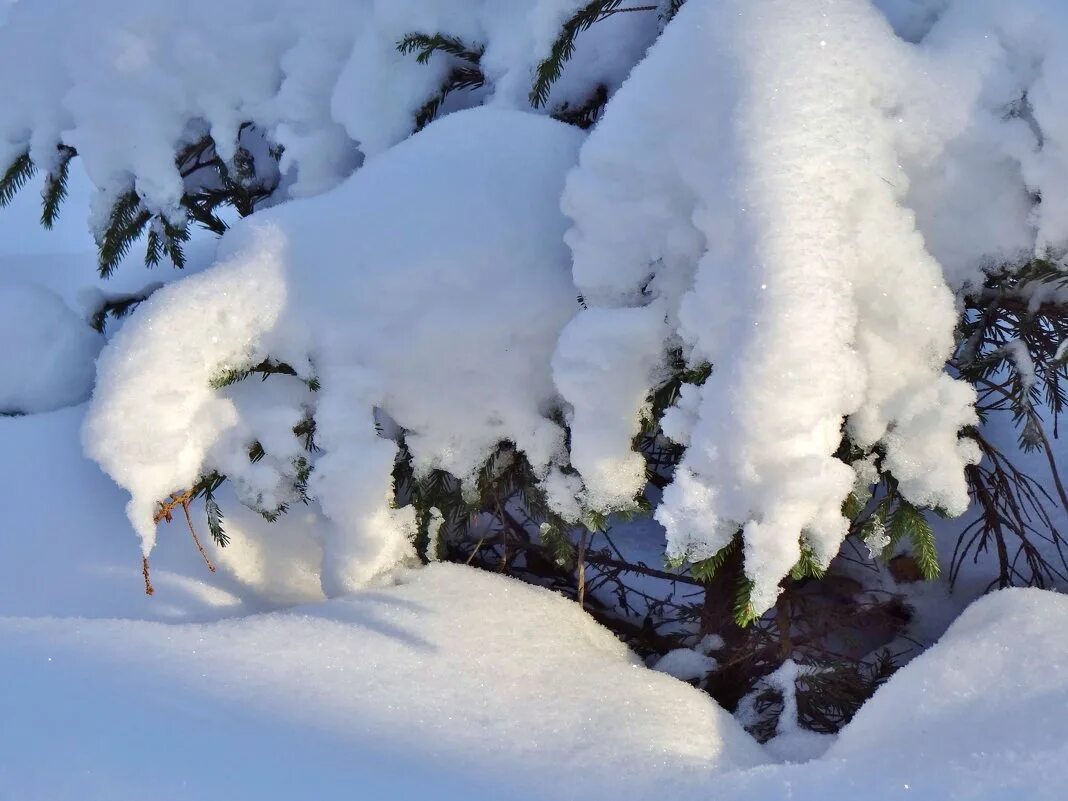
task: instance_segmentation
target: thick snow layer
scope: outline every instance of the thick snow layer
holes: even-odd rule
[[[337,191],[263,212],[225,235],[216,267],[157,291],[101,355],[97,387],[84,428],[87,452],[132,495],[128,512],[148,554],[156,539],[153,515],[158,503],[214,469],[228,476],[245,503],[265,511],[295,500],[285,490],[302,447],[292,428],[313,410],[323,456],[316,460],[310,489],[336,530],[324,539],[324,586],[330,594],[352,590],[408,556],[411,509],[390,508],[395,444],[376,433],[376,409],[403,428],[418,473],[441,467],[469,483],[499,441],[513,441],[542,475],[561,454],[564,433],[548,416],[557,401],[548,363],[560,330],[577,308],[558,205],[565,172],[575,161],[582,134],[577,129],[536,115],[482,108],[453,114],[370,162]],[[318,379],[319,392],[288,376],[249,382],[218,392],[210,384],[222,371],[255,365],[268,356],[292,365],[304,380]],[[253,465],[246,454],[256,440],[268,455]]]
[[[729,774],[716,782],[716,797],[736,801],[752,798],[800,801],[837,801],[841,799],[936,801],[963,799],[970,801],[1052,801],[1063,797],[1068,771],[1068,641],[1063,634],[1068,621],[1068,597],[1047,591],[1018,589],[999,592],[974,603],[935,646],[895,674],[860,711],[823,757],[802,765],[763,767]]]
[[[0,798],[55,798],[266,799],[303,796],[313,787],[317,798],[530,798],[704,798],[724,771],[756,765],[763,759],[760,749],[731,717],[698,691],[646,668],[622,645],[568,599],[491,574],[449,564],[404,574],[398,586],[358,593],[346,600],[207,625],[173,625],[112,621],[0,619],[0,709]]]
[[[683,394],[684,407],[669,417],[668,429],[689,447],[656,515],[668,531],[670,556],[710,557],[742,527],[757,610],[773,604],[779,580],[799,558],[802,541],[826,564],[837,551],[848,526],[839,510],[855,482],[854,471],[834,457],[845,421],[855,443],[886,448],[885,463],[910,501],[960,514],[969,503],[962,468],[977,459],[977,449],[957,432],[974,421],[972,389],[942,373],[957,315],[939,263],[927,252],[907,200],[901,152],[916,145],[898,130],[907,118],[887,111],[913,98],[905,91],[922,76],[923,63],[865,0],[805,3],[690,0],[618,92],[581,152],[581,166],[569,177],[563,207],[575,222],[567,237],[573,251],[575,280],[591,310],[579,314],[562,336],[555,360],[557,384],[574,407],[573,462],[585,478],[589,498],[621,504],[634,491],[629,443],[651,381],[648,355],[681,344],[691,363],[712,362],[712,375],[700,389]],[[630,317],[643,314],[660,329],[638,347],[622,349],[614,343],[639,331]],[[601,393],[581,381],[589,363],[610,377]],[[716,76],[696,82],[678,81],[681,74]]]
[[[452,65],[448,57],[436,53],[426,66],[397,51],[396,44],[410,32],[457,37],[473,48],[486,47],[480,62],[488,87],[480,93],[460,92],[459,105],[485,100],[510,108],[527,108],[532,70],[547,55],[563,21],[584,4],[583,0],[391,0],[230,0],[222,4],[205,0],[100,0],[87,15],[82,0],[38,0],[14,4],[0,30],[0,72],[32,76],[0,90],[0,170],[29,145],[34,162],[46,168],[54,163],[57,142],[75,147],[99,193],[93,221],[99,226],[116,195],[133,184],[151,210],[179,216],[182,181],[172,158],[177,144],[210,132],[224,160],[234,157],[240,125],[251,123],[286,150],[281,165],[290,196],[305,196],[328,190],[358,166],[362,157],[382,152],[412,132],[416,110],[436,94]],[[565,102],[580,106],[598,84],[616,87],[656,32],[656,14],[622,14],[587,34],[545,108],[546,112]]]
[[[95,359],[103,344],[103,337],[66,305],[59,296],[39,286],[17,283],[0,283],[0,414],[22,414],[47,411],[82,402],[89,397],[95,371]]]

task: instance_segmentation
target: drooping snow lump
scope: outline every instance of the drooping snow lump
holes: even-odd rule
[[[301,447],[292,427],[314,411],[319,455],[308,488],[325,515],[323,585],[333,595],[360,586],[410,555],[411,508],[392,509],[392,469],[398,446],[375,431],[382,412],[403,429],[418,472],[440,467],[468,482],[500,441],[514,442],[542,476],[561,455],[564,431],[548,418],[557,400],[548,362],[560,330],[577,308],[559,203],[565,171],[576,162],[582,133],[574,128],[537,115],[481,108],[454,114],[369,162],[336,191],[260,213],[223,237],[217,266],[157,291],[118,334],[101,356],[97,389],[87,416],[84,438],[87,451],[132,497],[127,511],[148,555],[154,545],[156,504],[213,470],[228,476],[245,499],[261,505],[292,500],[280,494],[292,459]],[[318,392],[294,377],[238,384],[220,393],[211,386],[220,371],[248,367],[268,357],[291,364],[305,381],[318,380]],[[246,455],[251,442],[261,442],[268,456],[252,464]]]
[[[690,0],[614,98],[581,153],[581,166],[569,177],[563,206],[575,223],[569,233],[576,284],[589,305],[565,331],[555,358],[557,384],[574,409],[573,461],[595,499],[622,507],[645,480],[629,448],[658,359],[672,346],[680,346],[691,364],[712,363],[710,378],[683,396],[684,408],[669,415],[669,433],[689,447],[655,515],[667,530],[670,557],[709,558],[742,529],[755,609],[772,606],[781,580],[808,546],[825,565],[837,551],[849,525],[840,510],[857,477],[835,454],[845,429],[860,447],[885,449],[885,462],[911,501],[960,514],[968,502],[962,467],[978,459],[977,448],[957,432],[975,421],[972,388],[943,373],[957,316],[952,295],[905,202],[909,179],[901,165],[900,104],[909,99],[902,87],[922,79],[922,61],[866,0],[800,3],[783,0]],[[614,378],[601,384],[581,380],[588,363]]]

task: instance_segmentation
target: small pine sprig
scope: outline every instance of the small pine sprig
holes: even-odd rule
[[[436,118],[444,101],[450,93],[467,89],[475,89],[484,85],[486,77],[479,66],[486,47],[480,44],[470,46],[458,38],[440,34],[430,35],[419,33],[412,33],[405,36],[397,45],[397,50],[403,54],[417,53],[416,61],[421,64],[427,64],[434,53],[439,52],[446,54],[456,61],[443,81],[437,93],[425,102],[417,111],[415,117],[415,131],[420,131]]]
[[[98,268],[100,276],[104,278],[109,277],[128,252],[134,242],[142,235],[152,216],[143,205],[139,196],[135,190],[131,189],[121,195],[112,206],[109,221],[98,245]]]
[[[67,196],[68,192],[67,184],[69,175],[70,161],[78,154],[74,148],[64,145],[58,145],[59,154],[55,166],[46,176],[42,196],[42,206],[41,223],[47,230],[52,228],[58,216],[60,206]]]
[[[229,538],[223,527],[223,514],[215,498],[214,494],[226,480],[226,476],[215,471],[213,471],[200,477],[190,491],[190,498],[195,499],[203,496],[209,531],[213,540],[219,547],[226,547],[229,543]]]
[[[736,536],[725,546],[721,548],[711,557],[694,563],[690,566],[690,573],[693,578],[706,584],[711,582],[719,571],[740,545],[740,537]]]
[[[163,285],[159,283],[155,283],[148,286],[139,293],[116,295],[108,297],[92,312],[89,322],[92,328],[100,333],[105,333],[107,318],[120,319],[126,317],[131,313],[154,292]]]
[[[608,90],[606,85],[598,84],[591,96],[583,104],[573,107],[565,103],[552,112],[551,116],[558,121],[573,125],[585,130],[591,127],[600,116],[608,102]]]
[[[0,207],[8,206],[17,193],[37,171],[28,150],[15,158],[0,178]]]
[[[257,364],[241,368],[228,368],[221,371],[210,379],[211,388],[217,390],[244,380],[255,374],[260,376],[262,381],[273,375],[283,375],[295,377],[299,377],[297,371],[289,364],[267,357]],[[313,391],[318,388],[318,381],[313,388],[310,383],[315,379],[308,379],[309,388]]]
[[[427,64],[434,53],[439,51],[477,65],[485,51],[485,45],[469,46],[459,38],[440,34],[430,35],[416,32],[405,35],[396,45],[398,52],[407,55],[418,51],[417,62],[421,64]]]
[[[599,21],[620,12],[657,11],[658,5],[646,5],[621,8],[623,0],[593,0],[580,9],[564,23],[562,30],[552,45],[548,56],[538,64],[535,73],[535,78],[528,97],[530,103],[533,108],[542,108],[548,101],[552,87],[562,74],[563,67],[573,56],[578,36]]]
[[[743,573],[739,578],[733,601],[733,615],[735,623],[741,628],[746,628],[760,618],[752,602],[752,592],[755,584]]]
[[[570,569],[574,566],[576,558],[576,550],[565,528],[551,522],[547,521],[541,524],[539,531],[541,543],[548,551],[555,563],[562,568]]]
[[[929,581],[937,578],[941,572],[937,554],[937,549],[933,531],[923,512],[900,497],[892,515],[889,533],[891,544],[887,547],[892,549],[894,544],[906,539],[911,543],[914,557],[924,579]]]
[[[791,569],[790,576],[793,580],[798,581],[805,579],[820,579],[824,577],[826,569],[816,557],[815,553],[810,546],[803,542],[801,543],[801,554],[799,560],[795,566]]]

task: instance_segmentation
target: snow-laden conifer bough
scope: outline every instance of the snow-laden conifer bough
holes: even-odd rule
[[[510,441],[526,455],[555,513],[568,520],[631,507],[645,482],[644,465],[631,446],[648,399],[673,351],[692,367],[713,366],[704,384],[684,385],[662,431],[687,449],[655,515],[666,529],[669,559],[712,558],[742,530],[753,613],[773,605],[780,581],[800,559],[826,567],[849,529],[842,503],[868,492],[873,452],[907,503],[957,516],[969,504],[963,469],[979,459],[979,449],[961,431],[976,423],[973,388],[945,372],[958,313],[953,293],[982,281],[984,265],[1049,254],[1068,242],[1064,64],[1048,32],[1068,11],[1051,0],[1028,0],[1010,13],[994,2],[949,4],[940,15],[895,17],[920,43],[906,42],[868,0],[690,0],[616,93],[576,159],[580,133],[525,112],[489,110],[451,114],[389,150],[399,133],[364,131],[357,121],[391,119],[386,98],[366,96],[349,85],[395,87],[380,71],[398,55],[366,44],[384,31],[363,19],[352,60],[382,56],[370,84],[321,63],[314,89],[285,81],[264,121],[282,141],[291,128],[279,111],[309,109],[332,85],[333,101],[299,127],[357,141],[367,162],[333,193],[260,213],[224,237],[217,267],[160,292],[105,352],[86,433],[87,450],[133,495],[129,513],[148,553],[154,540],[153,513],[160,501],[214,474],[231,477],[245,503],[269,513],[311,493],[326,516],[324,584],[333,594],[359,586],[410,555],[411,511],[390,507],[394,443],[374,432],[375,414],[404,431],[417,471],[445,469],[467,485],[498,442]],[[69,137],[106,196],[114,175],[132,175],[143,200],[167,215],[177,192],[169,163],[141,148],[135,165],[92,138],[74,100],[107,77],[111,98],[128,98],[120,60],[75,74],[53,66],[49,75],[68,90],[62,105],[18,104],[0,120],[14,151],[14,133],[30,125],[32,154]],[[514,82],[539,48],[537,41],[495,50],[497,16],[482,7],[442,19],[413,2],[395,19],[485,34],[490,106],[523,106]],[[286,364],[299,379],[267,401],[244,388],[215,392],[220,372],[249,369],[264,359]],[[306,37],[318,38],[326,3],[305,15],[280,64],[305,77]],[[199,99],[216,141],[233,142],[214,93]],[[324,174],[324,165],[287,144],[294,181]],[[569,5],[524,4],[536,36]],[[240,71],[217,91],[248,100],[265,87]],[[322,456],[312,461],[291,432],[313,418]],[[169,136],[146,132],[155,146],[173,142],[183,115],[168,105]],[[181,383],[162,381],[150,365],[183,364]],[[408,114],[425,90],[389,94]],[[859,457],[853,465],[840,459],[843,431]],[[564,175],[577,162],[562,197],[570,231],[556,207]],[[145,54],[132,45],[115,52],[143,64]],[[206,83],[181,71],[195,97]],[[289,191],[309,195],[336,179]],[[335,68],[346,48],[332,38]],[[253,442],[267,455],[250,462]]]

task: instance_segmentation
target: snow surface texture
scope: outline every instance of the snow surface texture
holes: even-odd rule
[[[358,592],[350,598],[278,613],[197,625],[108,620],[0,618],[3,657],[0,661],[0,797],[17,799],[108,799],[149,795],[161,799],[277,799],[299,796],[311,785],[322,798],[350,798],[356,785],[366,797],[463,799],[530,798],[648,799],[655,796],[732,801],[885,799],[1001,801],[1058,799],[1068,778],[1066,708],[1068,704],[1068,598],[1039,590],[1006,590],[975,603],[936,646],[897,673],[842,733],[825,757],[803,764],[773,765],[736,722],[699,691],[645,668],[613,637],[568,600],[502,577],[452,564],[402,574],[398,586]]]
[[[1068,165],[1068,61],[1052,44],[1054,31],[1068,26],[1068,10],[1059,2],[995,3],[931,3],[884,3],[886,18],[866,0],[791,2],[787,0],[690,0],[613,99],[585,146],[564,195],[576,283],[588,306],[564,331],[553,363],[557,385],[574,408],[572,457],[592,505],[625,507],[644,482],[640,458],[628,448],[665,351],[678,346],[693,366],[708,361],[715,369],[703,387],[687,389],[665,420],[665,432],[689,449],[656,514],[668,532],[668,555],[707,559],[742,528],[755,609],[768,609],[804,543],[825,565],[837,551],[848,527],[840,509],[857,476],[835,457],[844,421],[855,444],[886,449],[886,466],[909,501],[959,515],[969,505],[962,468],[978,459],[978,449],[957,432],[974,421],[972,389],[943,373],[956,316],[952,292],[978,280],[981,267],[1068,244],[1064,171]],[[888,19],[910,38],[924,38],[916,47],[894,33]]]
[[[0,663],[0,798],[59,798],[266,799],[303,797],[311,786],[320,798],[377,798],[403,799],[578,798],[646,799],[664,793],[679,799],[704,799],[720,772],[760,764],[763,753],[735,721],[706,696],[671,678],[645,669],[634,655],[572,602],[560,596],[488,573],[449,564],[403,574],[399,586],[360,593],[341,601],[207,625],[166,625],[128,621],[0,619],[4,656]]]
[[[99,0],[87,16],[82,0],[37,0],[14,4],[0,30],[0,71],[34,77],[5,87],[0,112],[0,170],[28,146],[35,163],[46,169],[55,162],[57,142],[75,147],[99,193],[94,206],[93,224],[99,228],[116,197],[133,183],[149,210],[179,218],[182,181],[172,159],[177,145],[211,133],[224,160],[234,157],[240,125],[250,123],[286,149],[281,166],[289,196],[307,196],[332,188],[366,157],[381,152],[412,133],[415,112],[436,93],[452,65],[448,57],[436,53],[425,66],[396,50],[397,43],[409,33],[443,34],[486,49],[479,63],[488,86],[451,98],[452,107],[486,101],[505,108],[527,108],[532,69],[547,55],[562,23],[586,0],[390,0],[230,0],[222,4],[205,0]],[[622,14],[584,35],[581,49],[554,90],[546,112],[565,102],[580,106],[594,85],[617,86],[657,32],[655,14]],[[76,18],[78,25],[56,24]]]
[[[376,409],[404,429],[417,473],[442,468],[469,483],[499,441],[515,442],[542,476],[562,454],[563,431],[546,417],[556,399],[549,364],[559,331],[577,308],[558,204],[565,172],[575,162],[582,134],[574,128],[533,114],[480,108],[453,114],[373,160],[334,192],[262,212],[224,236],[218,266],[156,292],[104,351],[84,434],[87,453],[132,494],[128,512],[148,555],[154,545],[156,504],[213,470],[229,476],[245,504],[267,511],[294,500],[282,488],[292,483],[294,460],[306,452],[292,428],[313,411],[321,448],[309,488],[335,529],[325,535],[323,585],[329,594],[351,591],[410,555],[411,509],[390,508],[395,443],[376,433]],[[294,366],[302,378],[322,385],[316,393],[293,377],[244,382],[219,393],[211,385],[220,372],[255,365],[268,356]],[[247,454],[254,440],[262,444],[268,456],[252,465]]]
[[[89,396],[95,371],[95,359],[105,340],[55,294],[41,287],[28,284],[0,283],[0,414],[9,415],[46,411],[85,401]]]

